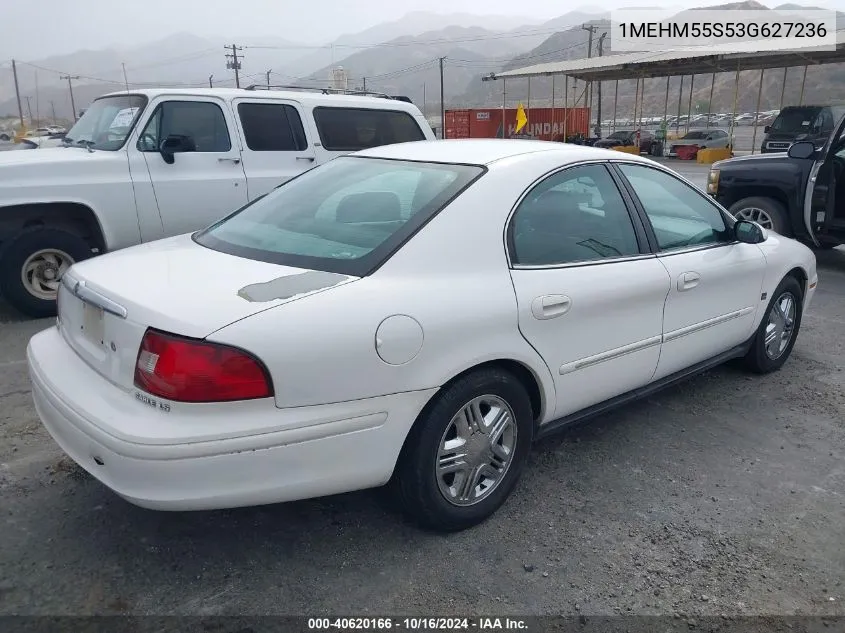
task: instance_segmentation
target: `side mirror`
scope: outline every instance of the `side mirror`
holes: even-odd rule
[[[758,244],[763,242],[767,239],[764,230],[757,224],[751,221],[739,219],[734,226],[734,234],[737,241],[750,244]]]
[[[195,143],[191,137],[184,135],[171,135],[160,142],[159,151],[166,164],[173,164],[175,161],[175,153],[192,152],[196,151]]]
[[[790,145],[787,153],[788,157],[795,159],[808,159],[814,156],[816,149],[814,144],[810,141],[798,141]]]
[[[771,126],[770,125],[766,125],[764,128],[764,133],[768,134],[771,130]]]

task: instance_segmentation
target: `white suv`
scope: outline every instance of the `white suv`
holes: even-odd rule
[[[95,100],[67,134],[61,147],[35,152],[0,152],[0,295],[25,314],[39,318],[55,314],[55,299],[60,276],[72,263],[108,251],[204,228],[313,166],[349,152],[379,145],[436,138],[417,106],[398,98],[325,94],[321,92],[229,89],[159,89],[109,94]],[[208,271],[196,271],[198,283]]]

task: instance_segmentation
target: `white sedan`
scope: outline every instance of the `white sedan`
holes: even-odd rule
[[[492,514],[513,491],[534,439],[736,357],[761,374],[780,368],[789,355],[817,284],[815,257],[805,246],[730,215],[693,185],[648,159],[607,150],[539,141],[457,140],[397,144],[363,151],[312,169],[203,231],[127,249],[75,264],[62,278],[57,325],[32,337],[27,353],[37,411],[55,441],[86,470],[129,502],[153,509],[192,510],[274,503],[392,484],[408,512],[426,525],[448,531],[470,527]]]

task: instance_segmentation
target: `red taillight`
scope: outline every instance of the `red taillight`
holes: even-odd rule
[[[200,340],[185,338],[148,328],[142,341],[136,363],[134,385],[151,394],[174,401],[191,402],[220,402],[271,397],[273,393],[271,381],[262,363],[249,354],[236,348]]]

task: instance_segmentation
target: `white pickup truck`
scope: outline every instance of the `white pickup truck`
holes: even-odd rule
[[[326,94],[321,92],[231,89],[159,89],[109,94],[95,100],[67,134],[62,147],[31,152],[0,152],[0,295],[20,311],[34,317],[54,316],[58,279],[72,263],[97,254],[204,228],[309,168],[346,153],[377,145],[436,138],[419,109],[404,100],[387,97]],[[197,271],[199,284],[208,271]]]

